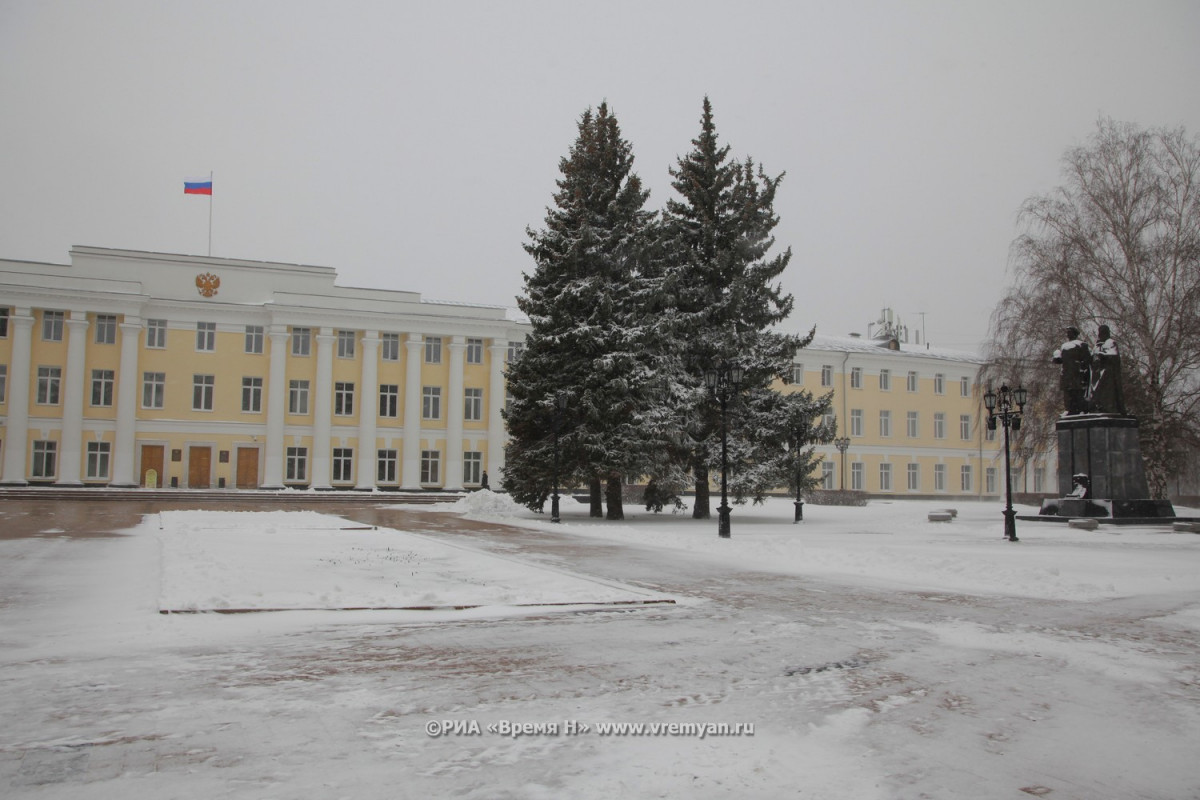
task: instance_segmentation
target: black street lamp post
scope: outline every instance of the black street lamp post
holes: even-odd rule
[[[842,436],[834,439],[834,444],[841,455],[841,459],[840,486],[841,490],[845,491],[845,455],[850,443],[849,437]]]
[[[705,371],[705,382],[711,394],[719,400],[721,409],[721,439],[722,451],[721,486],[722,500],[717,512],[719,517],[718,532],[720,538],[731,538],[730,508],[727,499],[727,473],[728,469],[727,450],[727,413],[728,401],[739,391],[744,375],[744,369],[736,363],[729,363],[716,368],[711,368]]]
[[[794,439],[795,447],[794,454],[797,460],[796,469],[796,500],[794,501],[795,511],[794,524],[803,521],[803,515],[802,484],[804,476],[800,459],[801,450],[805,442],[805,433],[808,427],[807,423],[803,423],[794,433]]]
[[[1000,389],[998,394],[990,389],[984,394],[984,403],[989,415],[987,425],[988,430],[995,432],[998,420],[1004,429],[1005,474],[1006,486],[1006,508],[1003,514],[1005,518],[1004,529],[1004,538],[1014,542],[1019,540],[1016,534],[1015,514],[1012,503],[1012,484],[1009,431],[1020,431],[1023,409],[1027,401],[1027,391],[1019,386],[1013,391],[1005,384]]]
[[[560,511],[560,499],[558,487],[559,481],[559,436],[562,412],[566,409],[568,401],[566,393],[561,391],[556,394],[553,421],[554,447],[554,465],[551,521],[555,523],[561,522]]]

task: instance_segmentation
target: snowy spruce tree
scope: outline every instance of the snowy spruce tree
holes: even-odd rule
[[[810,443],[828,440],[832,433],[814,422],[829,409],[830,397],[814,398],[806,391],[782,395],[769,386],[779,377],[789,378],[795,352],[812,341],[813,331],[804,337],[773,331],[792,311],[793,299],[777,282],[790,260],[791,250],[771,255],[778,218],[772,205],[783,175],[771,178],[749,158],[742,162],[729,160],[730,147],[719,145],[710,102],[704,98],[700,135],[692,141],[693,148],[670,172],[678,198],[668,200],[663,222],[664,247],[667,257],[659,277],[664,294],[673,300],[676,337],[676,361],[682,368],[679,393],[686,396],[686,455],[696,489],[693,517],[710,517],[709,484],[720,471],[720,406],[705,389],[705,370],[737,362],[746,370],[740,393],[729,405],[729,489],[735,501],[761,500],[768,490],[794,483],[798,468],[815,463]],[[808,441],[796,442],[796,432],[807,432]]]
[[[558,189],[540,230],[529,229],[526,249],[536,266],[525,278],[525,292],[517,301],[532,323],[523,355],[509,366],[507,377],[511,401],[505,415],[511,440],[506,448],[505,485],[517,501],[539,510],[551,492],[556,472],[561,486],[584,486],[591,488],[593,515],[599,515],[599,487],[604,486],[608,519],[623,519],[622,489],[625,476],[669,471],[662,463],[665,443],[675,432],[662,413],[661,363],[667,359],[661,326],[646,323],[662,296],[645,263],[656,252],[650,246],[655,214],[644,209],[648,194],[632,170],[633,155],[606,103],[588,110],[579,118],[577,139],[561,162]]]

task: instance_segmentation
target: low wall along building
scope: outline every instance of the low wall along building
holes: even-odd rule
[[[82,247],[75,247],[69,266],[0,260],[0,485],[141,486],[256,488],[463,489],[502,479],[504,435],[504,361],[520,349],[529,324],[509,308],[425,301],[416,293],[339,287],[332,268]]]

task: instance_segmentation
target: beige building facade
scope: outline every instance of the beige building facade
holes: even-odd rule
[[[463,489],[501,480],[505,435],[501,412],[505,400],[504,363],[522,344],[529,324],[507,308],[425,301],[416,293],[340,287],[332,268],[76,246],[67,265],[0,260],[0,484],[339,489]]]

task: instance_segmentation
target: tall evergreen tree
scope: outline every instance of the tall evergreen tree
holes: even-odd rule
[[[665,247],[671,259],[660,276],[664,289],[673,299],[681,336],[678,359],[684,373],[680,383],[688,397],[689,459],[697,493],[692,516],[705,519],[710,515],[709,484],[711,471],[719,466],[720,410],[707,393],[703,379],[705,369],[736,362],[746,370],[739,399],[730,405],[729,430],[733,479],[730,486],[736,500],[760,499],[767,490],[790,482],[788,442],[802,418],[814,419],[828,408],[829,398],[815,400],[806,391],[782,396],[769,387],[776,378],[788,375],[796,351],[810,342],[813,332],[804,337],[773,331],[792,311],[793,299],[777,281],[791,259],[791,248],[771,256],[778,218],[772,205],[783,174],[771,179],[750,157],[743,162],[729,160],[730,147],[719,144],[710,101],[704,98],[700,135],[692,141],[693,149],[670,170],[678,199],[668,200],[664,217]],[[816,434],[824,434],[824,428],[809,427]]]
[[[511,440],[506,452],[505,485],[517,500],[537,509],[545,502],[557,472],[564,484],[606,487],[608,518],[623,519],[622,490],[624,475],[646,473],[662,451],[660,439],[671,434],[657,410],[655,382],[662,347],[651,343],[659,328],[647,324],[648,310],[660,295],[643,266],[654,214],[644,209],[648,194],[632,169],[633,154],[606,102],[593,112],[590,108],[580,117],[577,140],[560,163],[561,178],[542,230],[527,229],[530,240],[525,247],[537,266],[525,276],[525,293],[517,302],[532,322],[523,356],[509,367],[508,380],[511,402],[506,414]],[[565,397],[565,409],[555,408],[558,395]]]

